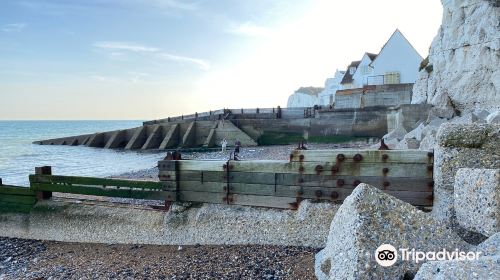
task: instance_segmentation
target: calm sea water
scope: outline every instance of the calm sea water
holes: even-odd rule
[[[36,166],[51,165],[53,175],[72,175],[101,177],[154,167],[164,155],[160,153],[125,151],[78,146],[34,145],[32,141],[61,137],[135,127],[141,125],[142,121],[0,121],[0,176],[4,184],[29,186],[28,175],[33,173]]]

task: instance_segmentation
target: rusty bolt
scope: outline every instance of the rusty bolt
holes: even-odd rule
[[[331,198],[333,199],[337,199],[339,196],[338,192],[333,191],[331,194]]]
[[[299,158],[300,161],[303,161],[304,159],[304,155],[300,155]]]
[[[229,169],[233,169],[235,167],[233,165],[229,165]]]
[[[292,161],[294,156],[295,155],[291,154],[289,156],[290,161]]]
[[[389,172],[389,168],[385,167],[386,168],[382,168],[384,169],[382,170],[384,174],[387,174]]]
[[[299,167],[299,172],[304,172],[304,167],[302,166]]]
[[[323,195],[321,190],[316,190],[315,193],[316,197],[321,197]]]
[[[361,182],[360,180],[356,180],[353,182],[353,186],[355,186],[355,187],[359,185]]]
[[[386,181],[384,181],[383,184],[384,187],[386,187],[390,186],[390,182]]]
[[[299,183],[303,183],[304,181],[304,179],[303,178],[299,178]]]
[[[322,165],[318,165],[315,167],[315,171],[318,173],[322,172],[323,170],[323,166]]]
[[[339,167],[337,166],[333,166],[331,169],[332,173],[338,173],[339,171]]]
[[[337,160],[340,162],[344,161],[345,159],[345,155],[343,154],[338,154],[337,156]]]
[[[433,166],[432,165],[428,165],[427,168],[427,170],[432,172],[433,170]]]
[[[427,155],[429,158],[434,156],[434,153],[432,152],[428,152]]]
[[[382,157],[382,158],[385,162],[389,157],[387,154],[383,154]]]
[[[342,179],[338,179],[336,183],[337,186],[340,187],[344,186],[345,185],[345,181]]]
[[[355,154],[353,158],[354,161],[357,162],[361,161],[363,158],[364,157],[360,154]]]

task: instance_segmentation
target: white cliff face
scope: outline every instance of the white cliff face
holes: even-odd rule
[[[314,105],[318,104],[318,97],[313,95],[306,94],[298,92],[293,93],[295,94],[290,95],[288,99],[287,106],[288,108],[293,107],[313,107]]]
[[[318,93],[322,91],[323,89],[324,88],[310,87],[301,87],[293,94],[289,96],[287,104],[287,107],[313,107],[313,106],[318,104]]]
[[[412,103],[428,103],[438,107],[445,107],[450,106],[461,111],[471,111],[479,109],[485,109],[490,111],[500,109],[500,2],[495,0],[441,0],[444,7],[442,25],[430,48],[428,70],[423,69],[413,89]],[[432,64],[432,72],[430,68]]]

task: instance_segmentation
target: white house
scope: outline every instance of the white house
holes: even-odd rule
[[[330,105],[334,103],[335,99],[335,95],[336,91],[342,89],[341,85],[340,83],[346,71],[342,71],[337,69],[335,73],[333,78],[330,78],[326,79],[325,83],[325,87],[323,91],[318,94],[318,101],[319,105]]]
[[[324,88],[310,87],[302,87],[297,90],[293,94],[289,96],[287,104],[287,107],[313,107],[313,106],[318,104],[318,93],[322,91],[323,89]]]
[[[368,77],[373,76],[373,69],[370,65],[377,56],[377,54],[367,53],[365,53],[362,58],[356,70],[352,76],[353,82],[353,87],[356,88],[360,88],[368,84]]]
[[[365,53],[360,61],[352,61],[348,66],[346,71],[337,71],[334,77],[326,80],[325,85],[325,89],[315,96],[314,94],[297,92],[290,96],[288,104],[289,107],[303,107],[317,105],[330,105],[334,103],[337,93],[343,96],[343,104],[354,104],[349,99],[349,90],[354,89],[359,89],[369,85],[372,86],[386,85],[385,92],[390,91],[389,85],[402,84],[413,84],[417,79],[419,66],[422,58],[411,44],[397,28],[382,48],[379,54]],[[398,98],[396,104],[407,102],[407,98]],[[399,95],[404,96],[412,92],[406,92]]]
[[[417,79],[419,70],[419,66],[422,60],[421,56],[399,30],[397,29],[388,40],[374,60],[371,62],[370,67],[373,69],[371,77],[368,77],[367,84],[371,85],[390,84],[401,84],[414,83]]]

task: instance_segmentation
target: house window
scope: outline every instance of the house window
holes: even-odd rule
[[[384,84],[399,84],[400,82],[400,76],[399,72],[386,72],[384,76]]]
[[[350,70],[350,75],[353,75],[355,73],[356,69],[355,67],[350,67],[349,72]]]

